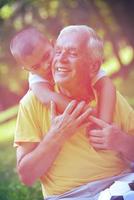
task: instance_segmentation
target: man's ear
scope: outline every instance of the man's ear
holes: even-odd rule
[[[100,61],[96,61],[93,63],[92,64],[90,68],[89,75],[90,73],[90,78],[94,78],[98,72],[100,68],[101,64],[101,62]]]
[[[54,39],[50,39],[50,42],[53,48],[55,45],[55,39],[53,38]]]

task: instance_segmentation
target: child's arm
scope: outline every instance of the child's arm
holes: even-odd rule
[[[68,104],[71,100],[72,99],[67,98],[67,97],[56,92],[54,92],[53,85],[52,87],[49,83],[45,82],[35,82],[37,83],[32,83],[30,86],[30,87],[36,96],[43,104],[48,105],[49,105],[51,101],[54,101],[56,104],[58,111],[62,113],[67,106]]]
[[[113,121],[113,115],[115,108],[116,94],[116,90],[111,80],[108,76],[104,76],[101,78],[95,83],[94,88],[96,89],[98,97],[98,110],[97,108],[98,117],[107,122],[110,123]]]

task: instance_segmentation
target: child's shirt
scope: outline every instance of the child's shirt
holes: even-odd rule
[[[53,81],[51,79],[50,81],[36,74],[29,73],[29,86],[30,88],[33,83],[37,83],[41,82],[48,83],[52,85]],[[102,69],[100,69],[96,76],[92,79],[92,86],[94,86],[97,81],[103,77],[106,76],[106,72]]]

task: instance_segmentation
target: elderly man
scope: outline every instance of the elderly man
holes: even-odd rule
[[[99,40],[94,30],[86,26],[69,26],[62,30],[56,42],[52,71],[54,80],[58,87],[60,93],[68,96],[74,100],[70,103],[62,114],[56,113],[56,105],[51,101],[51,109],[41,104],[30,90],[21,101],[18,116],[15,137],[15,144],[17,147],[17,166],[19,175],[22,181],[28,185],[32,185],[36,180],[40,179],[42,187],[44,198],[49,199],[75,199],[87,200],[85,199],[97,200],[100,192],[109,186],[116,180],[121,180],[130,181],[134,180],[134,175],[131,171],[129,162],[134,160],[133,151],[134,153],[134,112],[121,95],[117,92],[116,107],[114,120],[118,126],[108,124],[94,117],[89,117],[91,111],[90,106],[93,96],[89,86],[90,81],[99,69],[102,61],[102,48]],[[89,134],[89,139],[86,135],[86,129],[89,120],[97,124],[101,129],[91,130]]]

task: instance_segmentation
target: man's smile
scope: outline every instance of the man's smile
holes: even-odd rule
[[[54,69],[57,69],[54,71],[61,72],[65,73],[68,72],[72,71],[68,68],[63,66],[58,66]]]

